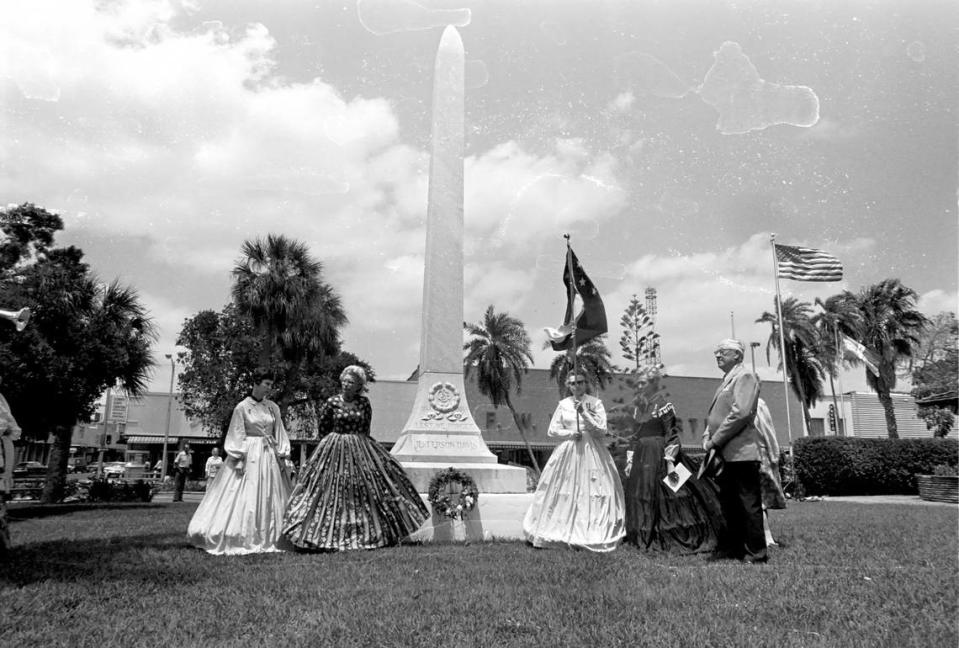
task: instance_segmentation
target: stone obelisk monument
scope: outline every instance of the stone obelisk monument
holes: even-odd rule
[[[464,122],[464,78],[465,58],[462,40],[454,27],[448,26],[441,37],[435,62],[433,98],[432,145],[428,197],[420,361],[417,392],[409,419],[391,452],[401,462],[419,492],[425,492],[432,474],[451,466],[469,473],[482,493],[522,493],[526,491],[526,474],[523,468],[500,465],[485,443],[469,409],[465,393],[463,373],[463,340]]]

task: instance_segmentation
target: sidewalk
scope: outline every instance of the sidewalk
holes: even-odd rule
[[[959,504],[947,502],[936,502],[924,500],[917,495],[878,495],[876,496],[822,496],[821,500],[816,500],[806,499],[805,502],[813,503],[818,502],[828,503],[833,502],[846,503],[885,504],[902,504],[932,506],[936,506],[959,507]]]
[[[183,502],[190,502],[199,503],[202,499],[204,495],[204,491],[185,491],[183,495]],[[153,502],[172,503],[173,491],[165,491],[156,493],[153,498]]]
[[[959,504],[946,502],[934,502],[920,499],[918,495],[878,495],[874,496],[823,496],[819,498],[808,498],[802,501],[787,500],[791,503],[851,503],[874,504],[901,504],[927,506],[936,506],[959,507]],[[182,501],[197,503],[203,499],[204,491],[185,491]],[[153,502],[172,503],[172,491],[155,493]]]

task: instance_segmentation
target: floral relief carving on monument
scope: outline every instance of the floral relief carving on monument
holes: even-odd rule
[[[432,407],[439,412],[447,413],[453,411],[458,407],[460,400],[460,396],[455,386],[447,382],[438,382],[431,387],[428,398]]]
[[[420,419],[425,421],[445,419],[454,422],[467,420],[467,415],[462,412],[456,411],[461,401],[461,397],[455,386],[447,382],[438,382],[431,387],[428,395],[428,399],[433,411],[428,412]]]

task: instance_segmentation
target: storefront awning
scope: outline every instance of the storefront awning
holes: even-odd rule
[[[146,436],[130,436],[125,438],[125,444],[162,444],[164,440],[164,437]],[[176,443],[176,437],[170,437],[168,441],[170,443]]]
[[[214,445],[219,443],[219,439],[211,437],[171,437],[168,438],[168,445],[172,446],[177,445],[182,441],[188,442],[192,445]],[[124,442],[128,445],[134,444],[143,445],[162,445],[164,441],[164,437],[152,436],[130,436],[125,438]]]

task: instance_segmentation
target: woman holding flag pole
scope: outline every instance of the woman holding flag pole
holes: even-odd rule
[[[559,402],[549,426],[548,435],[562,439],[544,468],[523,524],[526,540],[537,548],[570,547],[602,552],[614,550],[625,536],[625,505],[622,485],[611,455],[603,442],[608,433],[605,409],[601,400],[588,393],[588,376],[577,367],[576,345],[607,331],[605,311],[598,293],[578,262],[569,244],[569,235],[565,235],[567,242],[567,260],[563,277],[567,290],[567,306],[564,324],[558,331],[547,329],[553,349],[569,351],[572,367],[565,380],[571,395]],[[583,300],[583,310],[574,318],[572,313],[576,294]]]

